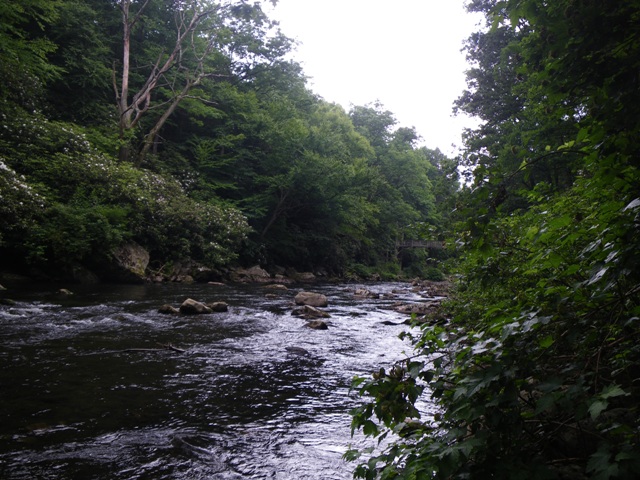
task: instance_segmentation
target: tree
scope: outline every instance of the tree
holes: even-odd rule
[[[0,89],[0,101],[4,102],[11,101],[31,109],[37,108],[38,100],[43,84],[57,77],[60,73],[60,69],[52,65],[48,60],[48,55],[55,51],[56,46],[45,34],[45,27],[57,18],[60,5],[60,1],[45,0],[20,0],[12,3],[5,2],[0,7],[0,73],[3,80]]]
[[[145,0],[134,12],[132,0],[119,0],[118,5],[122,15],[122,60],[119,84],[114,76],[114,86],[118,108],[120,135],[123,146],[120,153],[121,161],[129,158],[128,137],[152,108],[159,109],[144,134],[139,158],[142,162],[153,146],[158,134],[169,118],[183,101],[193,95],[193,90],[205,81],[218,77],[230,79],[232,75],[241,73],[254,64],[271,60],[284,53],[288,47],[288,43],[280,34],[276,34],[276,40],[272,41],[269,36],[273,25],[262,12],[258,3],[250,5],[243,1],[222,3],[213,1],[192,0],[168,5],[166,11],[172,15],[173,28],[166,34],[170,41],[158,46],[159,53],[151,66],[146,66],[147,74],[142,83],[133,88],[130,81],[132,67],[131,52],[133,34],[147,19],[145,13],[155,4],[154,0]],[[170,20],[162,17],[153,19],[166,29]],[[154,94],[161,98],[160,102],[154,107]]]

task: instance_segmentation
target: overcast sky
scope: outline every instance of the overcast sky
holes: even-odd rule
[[[277,6],[271,13],[271,17],[279,21],[282,31],[288,36],[300,42],[294,58],[303,65],[304,72],[310,79],[309,88],[327,101],[339,103],[348,111],[351,104],[362,105],[379,100],[387,110],[393,112],[400,126],[414,126],[428,148],[441,148],[444,153],[453,154],[452,144],[461,145],[460,137],[463,127],[472,125],[471,120],[452,117],[452,104],[465,88],[464,72],[467,68],[464,54],[461,50],[463,41],[476,27],[479,18],[468,15],[463,7],[463,0],[280,0]]]

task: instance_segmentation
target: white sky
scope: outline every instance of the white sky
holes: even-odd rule
[[[460,146],[463,127],[473,125],[473,120],[452,117],[453,102],[466,87],[464,73],[467,68],[461,44],[476,28],[479,18],[470,16],[463,8],[464,0],[281,0],[269,16],[279,21],[284,34],[301,42],[293,58],[302,64],[304,72],[310,79],[309,88],[329,102],[339,103],[348,111],[351,105],[364,105],[378,100],[395,115],[399,126],[415,127],[425,146],[451,155],[456,152],[452,145]]]

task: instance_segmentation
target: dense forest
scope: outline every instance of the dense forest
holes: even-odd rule
[[[466,133],[466,151],[461,161],[469,175],[470,189],[459,194],[452,232],[459,248],[456,264],[456,295],[438,319],[415,335],[416,356],[354,383],[372,400],[354,412],[353,426],[373,437],[392,439],[385,450],[367,456],[355,450],[347,455],[358,462],[357,478],[556,479],[635,479],[640,471],[640,116],[640,2],[609,0],[470,0],[467,9],[484,14],[487,23],[467,40],[465,47],[470,65],[467,75],[468,88],[458,99],[454,108],[480,118],[480,127]],[[435,414],[419,417],[425,399],[436,404]]]
[[[399,127],[393,113],[377,102],[345,110],[309,90],[303,70],[286,56],[295,47],[258,4],[246,1],[90,0],[22,0],[0,5],[0,252],[2,268],[76,279],[107,271],[115,249],[132,242],[149,252],[149,269],[162,273],[184,258],[215,271],[239,264],[317,271],[344,277],[450,276],[455,290],[434,319],[407,333],[417,349],[407,360],[353,382],[366,402],[353,412],[353,428],[383,443],[380,449],[347,452],[358,478],[635,479],[640,468],[640,33],[640,0],[468,0],[467,9],[484,14],[486,22],[466,40],[467,87],[452,108],[480,119],[479,127],[465,132],[463,153],[456,160],[420,145],[418,131]],[[417,250],[397,252],[398,239],[446,239],[448,254]],[[437,406],[435,415],[420,415],[424,401]]]
[[[286,58],[295,45],[266,14],[261,3],[244,1],[26,0],[0,6],[0,110],[3,118],[0,134],[0,253],[5,268],[46,277],[58,277],[85,281],[96,276],[108,279],[114,251],[126,243],[141,246],[149,255],[148,272],[169,275],[175,262],[190,263],[216,273],[232,265],[260,265],[272,272],[288,268],[336,276],[366,278],[376,273],[392,279],[403,274],[439,277],[442,273],[427,263],[425,250],[397,251],[396,242],[403,238],[437,238],[446,222],[446,201],[458,187],[456,164],[439,151],[419,146],[419,136],[413,128],[399,128],[394,115],[377,102],[345,110],[310,91],[300,65]]]

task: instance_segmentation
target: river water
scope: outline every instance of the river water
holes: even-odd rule
[[[376,299],[355,299],[353,291],[364,285],[326,284],[305,287],[328,296],[329,330],[305,329],[305,320],[291,315],[296,286],[270,296],[263,286],[157,285],[79,287],[68,298],[55,293],[57,287],[32,285],[13,288],[3,294],[18,302],[12,306],[0,306],[0,479],[303,479],[351,479],[354,466],[341,460],[350,445],[361,447],[369,442],[358,435],[351,437],[349,410],[363,401],[349,387],[355,375],[367,375],[412,353],[410,343],[397,337],[407,326],[382,324],[386,321],[401,323],[407,317],[390,309],[391,303],[424,300],[406,284],[381,283],[365,287],[380,294],[395,292],[392,296]],[[186,297],[206,302],[227,301],[230,311],[198,316],[174,316],[157,313],[165,302],[177,307]],[[185,352],[163,349],[158,344],[171,344]]]

